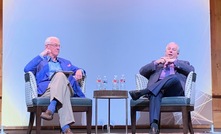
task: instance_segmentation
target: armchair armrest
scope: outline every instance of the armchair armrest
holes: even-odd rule
[[[25,95],[26,105],[28,106],[32,106],[33,104],[32,99],[37,97],[38,96],[37,93],[37,89],[36,80],[34,74],[31,72],[26,72],[24,78],[25,76]]]
[[[82,80],[79,82],[79,84],[81,88],[83,93],[85,94],[86,92],[86,76],[83,76]]]
[[[195,102],[195,87],[196,77],[196,73],[192,71],[188,74],[187,79],[185,85],[185,97],[190,98],[190,104],[194,104]]]

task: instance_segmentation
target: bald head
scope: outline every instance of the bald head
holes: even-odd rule
[[[170,58],[171,59],[177,59],[179,54],[179,48],[178,44],[175,43],[175,42],[171,42],[167,44],[166,49],[165,56]]]

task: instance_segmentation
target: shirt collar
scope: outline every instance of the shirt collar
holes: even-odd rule
[[[49,56],[46,57],[48,62],[55,62],[59,62],[59,58],[56,58],[56,61],[53,61],[51,57]]]

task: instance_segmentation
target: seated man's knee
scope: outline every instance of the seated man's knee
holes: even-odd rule
[[[170,79],[172,79],[176,81],[176,80],[179,81],[178,77],[174,74],[172,74],[171,76],[170,74]]]
[[[175,75],[174,74],[169,76],[171,78],[167,79],[171,82],[175,83],[180,82],[179,78]]]
[[[62,78],[62,77],[66,78],[65,74],[62,72],[57,72],[54,77],[57,77]]]

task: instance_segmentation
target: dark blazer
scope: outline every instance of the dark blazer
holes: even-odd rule
[[[25,66],[24,71],[25,72],[31,71],[36,77],[37,87],[38,94],[41,95],[45,92],[47,88],[50,81],[49,76],[49,68],[48,61],[47,57],[43,57],[43,58],[38,55],[33,59]],[[72,71],[74,72],[73,76],[75,73],[79,68],[71,64],[71,62],[65,59],[58,57],[57,58],[57,59],[60,64],[63,71]],[[85,96],[81,89],[79,84],[72,75],[68,78],[70,82],[74,91],[74,96],[79,97],[85,97]],[[85,75],[85,70],[84,73]]]
[[[141,72],[139,73],[148,79],[148,82],[147,87],[148,87],[158,81],[160,76],[163,69],[163,64],[155,64],[153,60],[152,62],[142,67],[139,72]],[[187,61],[180,60],[176,60],[174,63],[175,71],[175,75],[177,76],[181,83],[183,89],[186,89],[184,88],[186,80],[186,79],[188,75],[191,71],[194,71],[194,67]]]

